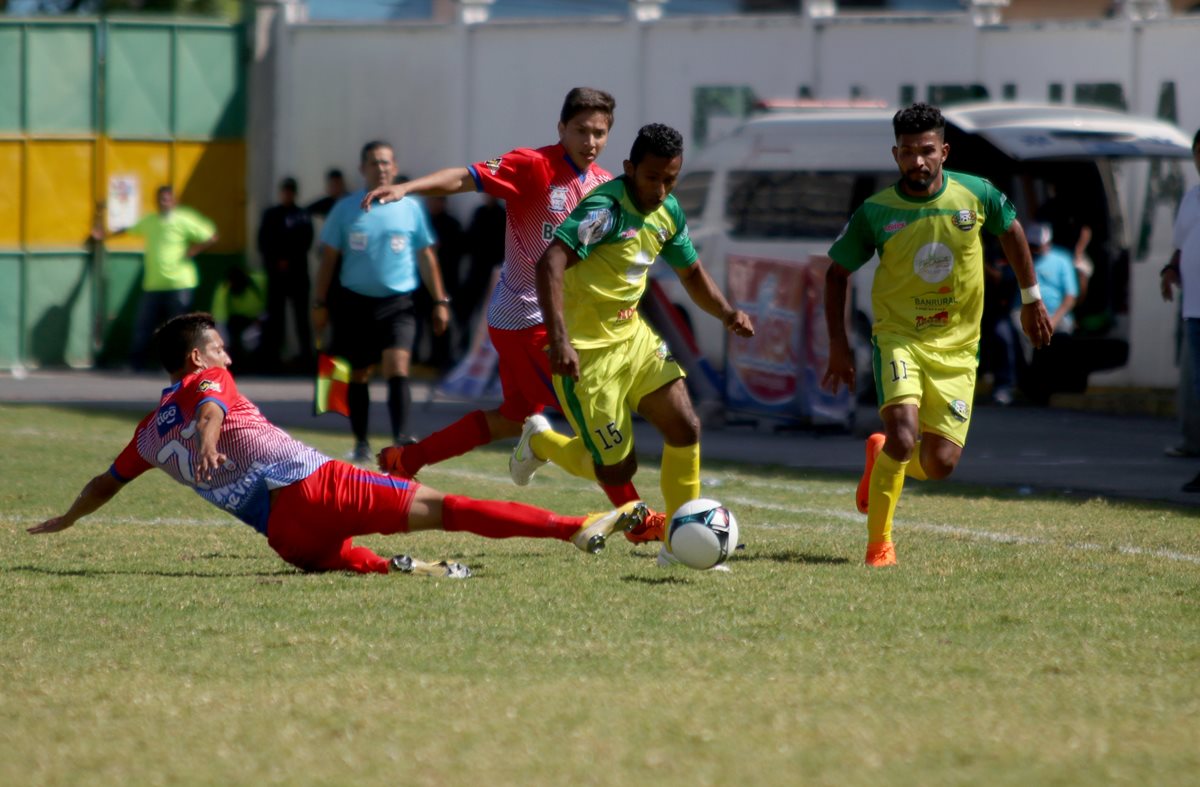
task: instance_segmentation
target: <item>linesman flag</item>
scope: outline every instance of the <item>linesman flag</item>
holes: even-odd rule
[[[314,391],[314,415],[320,415],[327,412],[334,412],[349,417],[348,392],[351,370],[349,362],[343,357],[320,353],[318,357]]]

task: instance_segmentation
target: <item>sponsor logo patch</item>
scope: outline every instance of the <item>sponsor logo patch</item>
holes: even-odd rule
[[[484,164],[491,174],[494,175],[498,172],[502,162],[502,157],[497,157],[486,160]]]
[[[915,319],[915,327],[918,332],[931,328],[944,327],[948,325],[949,321],[949,316],[948,311],[943,311],[926,317],[918,315]]]
[[[949,402],[949,408],[951,412],[959,421],[964,422],[968,421],[970,414],[970,407],[965,401],[957,399]]]
[[[613,216],[610,210],[591,210],[578,226],[578,238],[581,244],[592,245],[602,240],[613,226]]]
[[[956,304],[952,287],[944,286],[934,291],[924,293],[913,297],[914,306],[917,311],[931,312],[942,311]]]
[[[974,227],[977,221],[977,215],[975,211],[971,210],[960,210],[955,215],[953,219],[953,223],[959,230],[968,231]]]
[[[622,231],[619,235],[619,237],[626,240],[636,238],[638,234],[638,229],[632,227]]]
[[[351,251],[365,251],[368,246],[368,237],[366,232],[350,232],[348,238],[348,244]]]
[[[407,240],[405,236],[400,234],[392,234],[390,237],[390,248],[393,253],[402,253],[405,249],[407,245]]]
[[[903,221],[895,221],[884,226],[884,231],[891,233],[897,232],[903,229],[907,226],[907,222]]]
[[[552,212],[565,212],[567,208],[568,191],[566,187],[558,186],[554,186],[550,188],[549,197],[549,210]]]
[[[222,393],[222,386],[218,381],[210,380],[204,380],[199,383],[198,388],[199,392],[203,393],[207,392]]]
[[[931,242],[921,247],[914,257],[913,263],[914,273],[924,281],[931,284],[941,282],[949,276],[954,266],[954,255],[951,249],[943,244],[936,242]]]
[[[156,425],[159,435],[162,436],[168,432],[179,422],[180,416],[178,407],[174,404],[170,404],[169,406],[160,410],[156,417]]]

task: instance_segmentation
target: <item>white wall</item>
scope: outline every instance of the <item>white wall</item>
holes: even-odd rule
[[[901,85],[912,84],[921,100],[930,84],[982,84],[998,99],[1005,83],[1017,84],[1018,99],[1044,101],[1050,82],[1062,83],[1068,101],[1077,82],[1118,82],[1135,112],[1154,114],[1163,81],[1175,81],[1180,124],[1190,133],[1200,121],[1200,19],[1194,16],[1137,24],[1124,20],[1023,24],[977,29],[964,14],[898,18],[856,17],[810,20],[801,16],[670,18],[646,25],[629,20],[568,20],[498,22],[475,26],[431,24],[290,24],[275,36],[275,97],[251,107],[251,114],[274,113],[271,151],[252,150],[251,156],[271,155],[272,172],[256,166],[249,192],[261,201],[268,199],[278,178],[291,173],[300,178],[303,199],[318,197],[326,168],[339,165],[357,183],[357,151],[367,139],[384,138],[395,144],[400,171],[413,175],[483,159],[515,147],[553,143],[561,98],[574,85],[590,85],[611,91],[618,100],[615,127],[600,165],[617,171],[640,124],[663,121],[678,128],[691,148],[694,87],[750,85],[759,97],[796,97],[799,85],[809,85],[817,98],[847,98],[855,88],[865,97],[897,102]],[[1132,281],[1132,357],[1128,368],[1100,379],[1111,384],[1174,385],[1177,379],[1171,348],[1174,314],[1157,300],[1159,258],[1134,263]],[[462,219],[474,203],[465,197],[451,202]],[[1135,238],[1141,213],[1129,213],[1130,231]],[[1197,174],[1186,166],[1190,184]]]

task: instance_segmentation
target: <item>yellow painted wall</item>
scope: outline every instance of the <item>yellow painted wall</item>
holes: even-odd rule
[[[245,247],[245,145],[243,141],[211,141],[207,142],[175,142],[174,184],[178,203],[192,207],[216,223],[219,241],[212,249],[216,252],[241,252]]]
[[[90,233],[95,212],[94,181],[94,143],[90,140],[44,140],[30,140],[27,144],[27,175],[25,185],[26,228],[25,245],[29,247],[83,247]]]
[[[3,181],[0,185],[0,248],[16,248],[20,247],[21,197],[20,183],[22,175],[23,143],[18,140],[0,140],[0,173],[3,173]]]
[[[170,183],[170,142],[134,142],[106,140],[104,144],[104,171],[98,187],[105,193],[100,198],[106,200],[109,180],[113,176],[136,176],[139,181],[139,216],[155,210],[156,203],[156,191],[159,186]],[[115,250],[142,249],[144,240],[135,236],[121,236],[108,240],[108,247]]]

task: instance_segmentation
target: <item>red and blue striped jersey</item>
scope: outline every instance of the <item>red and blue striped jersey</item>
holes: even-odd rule
[[[487,317],[489,326],[506,330],[518,330],[541,324],[543,319],[537,299],[535,271],[536,263],[551,242],[554,231],[584,196],[597,186],[611,179],[611,174],[593,163],[586,171],[579,171],[561,143],[535,149],[519,148],[492,159],[468,166],[478,190],[505,200],[507,209],[505,256],[500,278],[489,305]]]
[[[163,391],[159,406],[137,425],[134,436],[109,469],[112,476],[125,483],[156,466],[182,484],[194,489],[200,496],[265,534],[270,511],[270,491],[302,480],[330,460],[316,450],[299,442],[268,421],[253,403],[239,393],[231,373],[217,366],[188,375]],[[215,473],[211,483],[197,483],[194,472],[194,454],[199,446],[196,417],[201,405],[212,401],[225,412],[217,447],[228,459]]]

